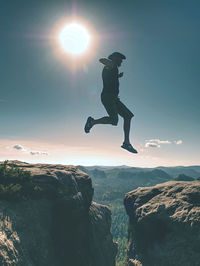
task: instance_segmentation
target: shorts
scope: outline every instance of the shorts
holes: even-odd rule
[[[109,116],[115,120],[117,117],[118,119],[118,114],[125,119],[130,119],[134,116],[132,112],[120,101],[119,97],[110,93],[102,93],[101,96],[101,101],[105,108]]]

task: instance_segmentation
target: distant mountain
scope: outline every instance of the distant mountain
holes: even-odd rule
[[[179,176],[174,179],[174,180],[179,181],[194,181],[195,179],[191,177],[184,174],[180,174]]]
[[[200,177],[200,166],[185,166],[169,167],[164,167],[160,166],[162,167],[157,167],[157,169],[160,169],[164,171],[175,178],[176,177],[181,174],[184,174],[191,177],[195,178]]]
[[[172,177],[162,170],[158,169],[153,169],[155,170],[137,172],[121,171],[119,171],[117,178],[120,179],[127,180],[127,179],[131,180],[137,184],[138,186],[145,185],[151,185],[165,182],[173,179],[172,178]]]
[[[141,186],[150,186],[168,181],[173,180],[172,176],[160,169],[153,168],[125,167],[119,167],[109,168],[105,169],[104,167],[100,167],[96,166],[96,167],[81,166],[79,164],[78,168],[83,171],[87,173],[92,179],[96,195],[99,191],[101,195],[106,190],[114,191],[119,191],[123,194],[131,189]],[[101,192],[98,190],[101,189]]]
[[[95,169],[104,171],[107,176],[111,178],[114,178],[118,176],[119,171],[122,172],[136,173],[143,172],[150,172],[157,169],[158,170],[162,170],[173,178],[175,178],[181,174],[184,174],[190,177],[196,178],[200,177],[200,166],[183,166],[167,167],[161,166],[153,168],[130,167],[125,165],[119,166],[84,166],[78,165],[77,167],[82,170],[89,174],[90,173],[91,175],[91,171],[95,170]]]
[[[104,167],[87,167],[79,165],[75,166],[82,171],[86,173],[93,178],[105,178],[107,177],[105,171],[100,169],[104,169]]]
[[[119,173],[124,173],[129,175],[132,174],[137,174],[141,172],[148,172],[153,170],[153,168],[147,168],[131,167],[128,168],[124,167],[120,167],[122,168],[112,168],[106,171],[106,176],[107,174],[108,178],[115,178],[119,177]]]
[[[191,166],[183,167],[185,166],[169,167],[162,167],[162,166],[154,168],[127,167],[125,166],[114,167],[112,166],[108,167],[104,166],[80,166],[76,166],[81,170],[85,172],[92,178],[94,187],[101,185],[102,188],[108,187],[106,189],[110,188],[112,190],[116,189],[122,192],[141,186],[151,186],[168,181],[172,180],[187,181],[192,181],[193,179],[200,178],[200,166]]]
[[[91,171],[92,176],[95,178],[106,178],[106,175],[104,171],[102,170],[96,169],[95,167],[95,169]]]
[[[102,170],[108,171],[112,169],[123,169],[123,168],[125,169],[132,168],[132,167],[124,165],[118,166],[100,166],[102,165],[87,166],[77,165],[76,168],[77,166],[80,170],[81,167],[83,167],[90,171],[97,169]]]

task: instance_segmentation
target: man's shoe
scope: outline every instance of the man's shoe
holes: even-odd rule
[[[130,152],[133,153],[138,153],[136,149],[134,149],[132,145],[129,143],[123,143],[121,147],[121,148],[125,149]]]
[[[91,128],[92,128],[93,124],[92,126],[92,121],[95,120],[91,117],[88,117],[88,118],[85,125],[84,129],[85,133],[89,133]]]

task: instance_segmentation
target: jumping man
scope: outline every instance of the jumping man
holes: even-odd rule
[[[124,141],[121,147],[133,153],[137,153],[137,150],[133,148],[131,144],[129,139],[130,127],[131,120],[134,115],[120,100],[118,96],[119,92],[119,78],[123,77],[123,72],[121,73],[118,72],[118,67],[120,67],[123,59],[127,59],[124,55],[118,52],[113,52],[108,58],[103,58],[98,60],[105,65],[102,72],[103,86],[103,90],[101,94],[101,101],[105,108],[108,114],[109,115],[98,119],[91,118],[93,117],[88,117],[84,130],[85,130],[85,133],[89,133],[92,127],[97,124],[109,124],[117,126],[118,122],[118,113],[124,120],[124,127],[123,125],[124,133]]]

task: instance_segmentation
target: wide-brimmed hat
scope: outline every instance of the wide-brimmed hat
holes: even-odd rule
[[[122,54],[118,52],[115,52],[108,56],[108,59],[113,60],[120,58],[121,59],[126,59],[125,55]]]

